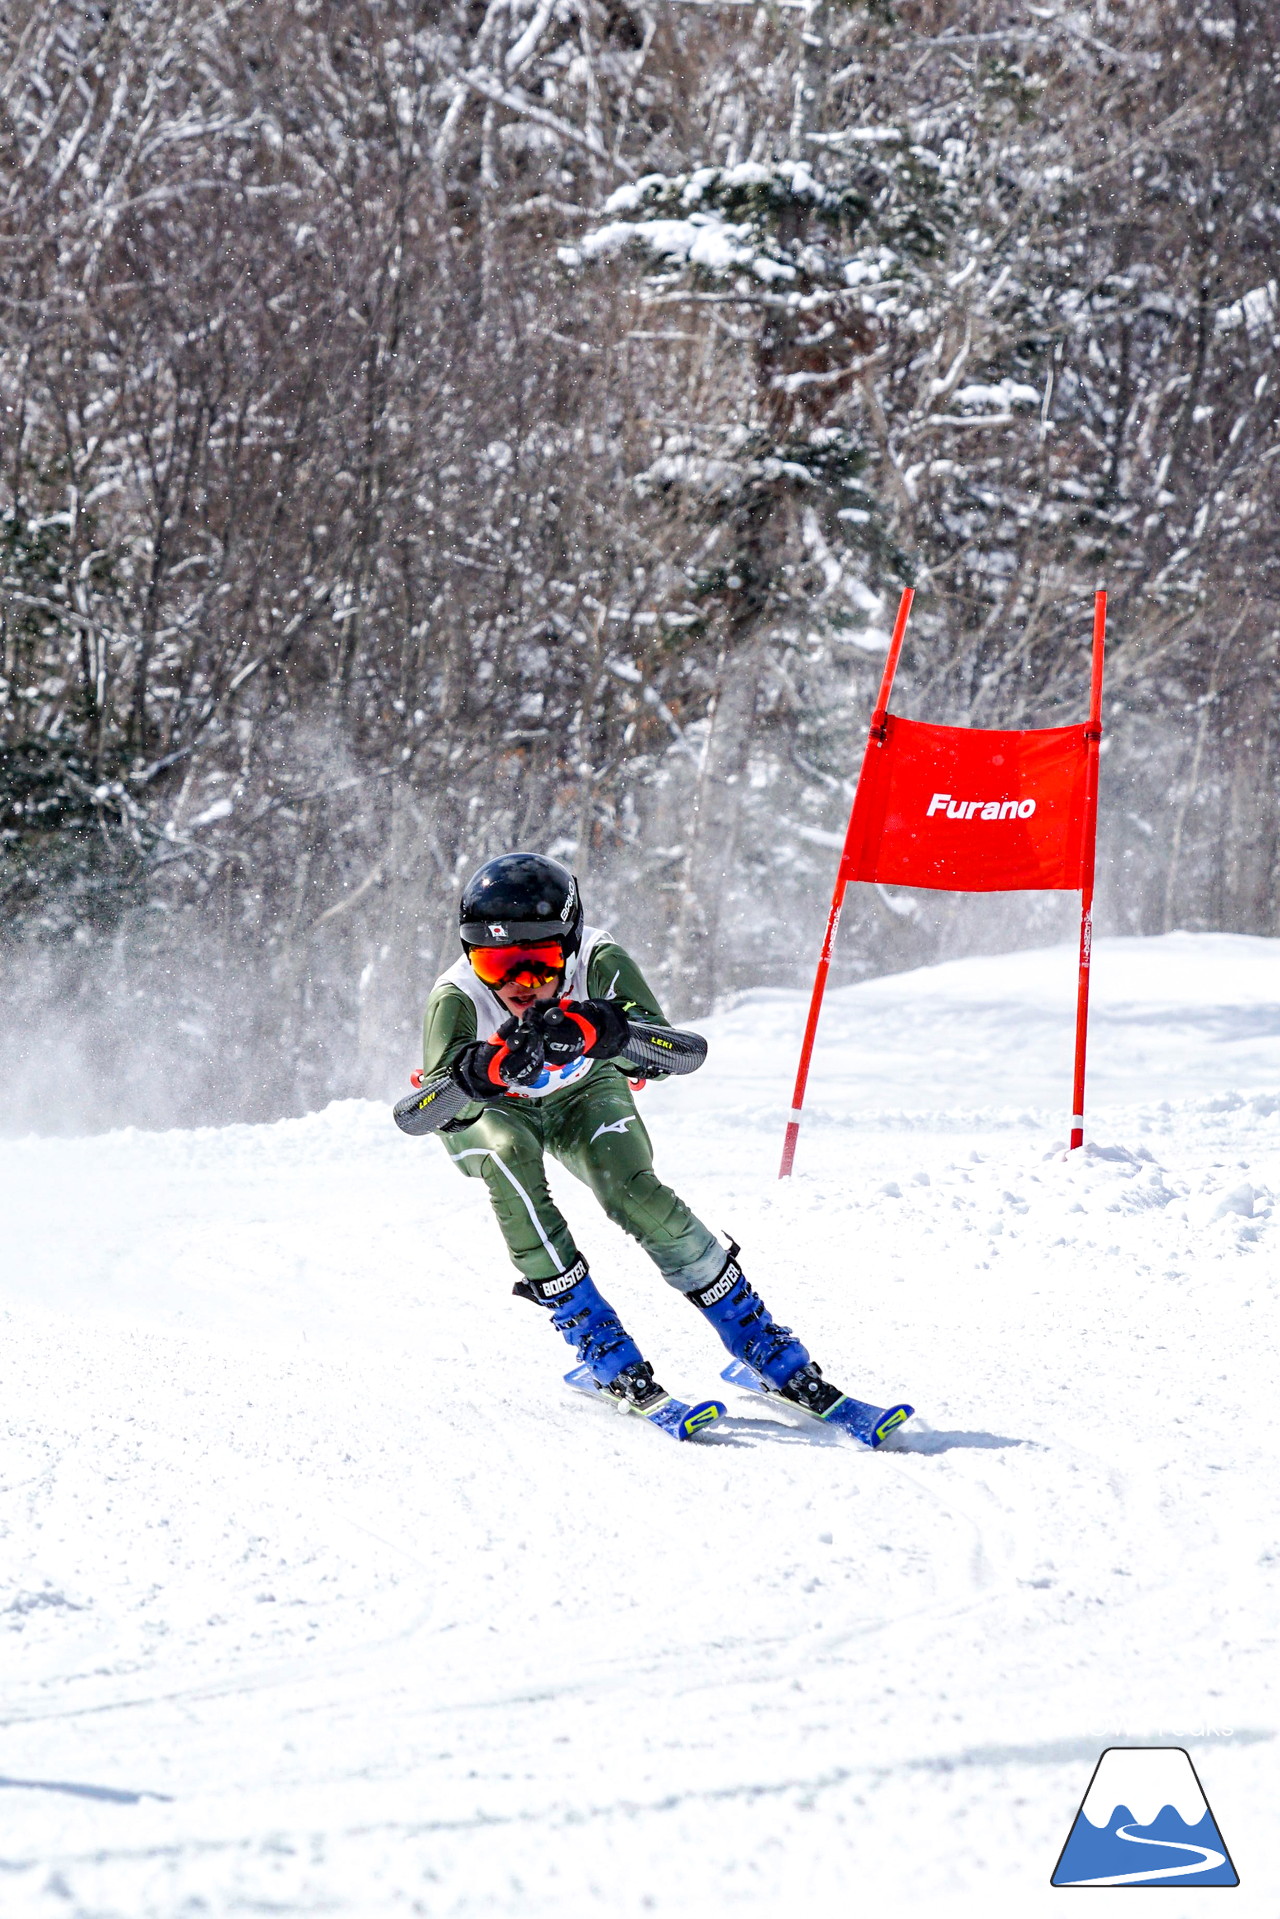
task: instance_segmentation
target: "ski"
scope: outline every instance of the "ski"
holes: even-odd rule
[[[630,1038],[617,1058],[647,1074],[684,1075],[696,1070],[706,1060],[707,1042],[700,1034],[630,1021]],[[446,1072],[420,1084],[395,1104],[392,1114],[399,1129],[417,1138],[434,1133],[459,1116],[472,1099]]]
[[[721,1376],[725,1382],[776,1400],[805,1417],[847,1432],[869,1447],[878,1448],[888,1436],[913,1415],[914,1408],[907,1404],[897,1404],[887,1408],[877,1407],[843,1394],[824,1414],[816,1414],[782,1396],[754,1369],[743,1362],[735,1360],[723,1369]]]
[[[726,1409],[722,1402],[712,1400],[689,1404],[667,1395],[650,1408],[641,1410],[622,1399],[614,1399],[599,1387],[587,1366],[581,1364],[564,1376],[566,1384],[614,1406],[620,1412],[633,1414],[646,1420],[674,1438],[681,1441],[694,1439],[725,1415]]]

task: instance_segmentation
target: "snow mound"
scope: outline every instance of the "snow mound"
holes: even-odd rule
[[[965,959],[871,980],[827,994],[805,1105],[828,1116],[886,1115],[905,1109],[928,1113],[1006,1109],[1006,1123],[1018,1124],[1018,1113],[1069,1116],[1073,1060],[1077,954],[1073,944],[1021,953]],[[1175,933],[1155,939],[1098,939],[1093,957],[1087,1109],[1277,1090],[1280,1086],[1280,940],[1240,935]],[[678,1100],[665,1088],[657,1095],[666,1110],[737,1108],[760,1113],[775,1128],[788,1108],[808,1004],[808,993],[769,990],[747,993],[728,1009],[699,1024],[712,1042],[708,1067]]]

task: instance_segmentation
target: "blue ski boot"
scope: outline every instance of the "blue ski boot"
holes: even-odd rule
[[[523,1280],[512,1290],[551,1309],[552,1323],[574,1349],[599,1389],[643,1411],[669,1397],[654,1380],[653,1371],[621,1324],[616,1312],[598,1291],[581,1258],[570,1270],[549,1280]]]
[[[746,1280],[737,1262],[738,1245],[731,1244],[724,1268],[713,1282],[686,1295],[714,1325],[723,1343],[734,1358],[758,1373],[766,1388],[821,1417],[843,1395],[824,1381],[806,1349],[789,1328],[778,1325]]]
[[[906,1403],[881,1408],[852,1398],[823,1378],[821,1370],[788,1328],[778,1326],[742,1274],[736,1260],[738,1246],[731,1243],[724,1268],[714,1282],[687,1295],[713,1323],[734,1360],[722,1373],[722,1379],[748,1390],[776,1396],[822,1422],[847,1431],[864,1444],[875,1449],[914,1412]]]

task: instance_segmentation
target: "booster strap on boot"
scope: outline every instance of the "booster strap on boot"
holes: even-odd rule
[[[513,1295],[547,1307],[554,1307],[557,1301],[587,1276],[588,1268],[584,1258],[580,1257],[575,1264],[566,1271],[545,1280],[520,1279],[513,1287]]]
[[[728,1295],[736,1284],[744,1277],[736,1258],[741,1246],[731,1240],[724,1265],[715,1278],[704,1287],[689,1292],[686,1297],[699,1308],[705,1311],[716,1305]]]

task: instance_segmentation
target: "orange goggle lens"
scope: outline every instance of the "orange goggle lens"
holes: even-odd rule
[[[542,985],[557,977],[564,969],[564,954],[558,942],[531,946],[475,947],[469,950],[469,959],[474,973],[486,986],[495,987],[516,983]]]

